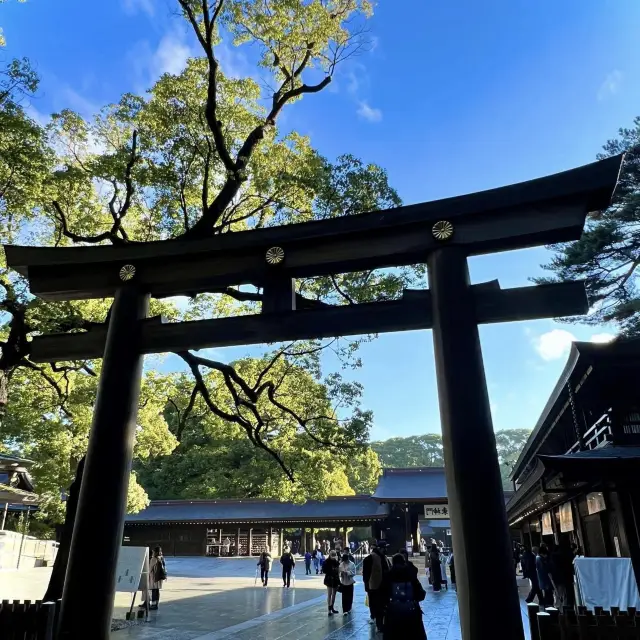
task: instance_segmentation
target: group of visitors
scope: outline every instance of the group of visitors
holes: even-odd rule
[[[452,585],[455,585],[456,581],[454,553],[451,551],[448,555],[444,553],[443,549],[432,543],[425,556],[425,570],[428,575],[428,580],[434,591],[440,591],[443,586],[448,589],[447,567],[449,567]]]
[[[280,562],[282,569],[283,588],[290,588],[292,573],[296,564],[294,555],[290,548],[285,547],[280,558]],[[259,556],[257,566],[260,570],[261,583],[265,589],[268,585],[269,574],[272,568],[273,561],[269,550],[265,547]]]
[[[574,606],[574,572],[573,561],[579,553],[577,545],[563,542],[551,552],[547,544],[542,543],[539,547],[524,548],[519,559],[522,569],[523,577],[530,581],[531,589],[526,599],[527,602],[533,602],[536,596],[541,607],[557,606],[561,611],[564,606]]]
[[[391,559],[386,557],[386,541],[378,541],[371,544],[371,553],[363,560],[363,577],[371,621],[383,635],[384,640],[426,639],[422,618],[422,613],[419,603],[424,600],[426,594],[418,579],[418,568],[409,560],[407,551],[403,549]],[[352,554],[347,550],[340,556],[335,549],[331,549],[325,558],[319,543],[312,553],[305,553],[305,564],[307,576],[311,574],[311,561],[316,567],[316,574],[320,571],[324,574],[324,584],[327,589],[327,605],[329,617],[339,613],[335,607],[337,592],[341,593],[342,614],[347,617],[351,612],[353,606],[356,566]],[[165,560],[160,547],[156,547],[151,554],[149,569],[150,609],[157,610],[162,586],[167,577]],[[283,588],[290,588],[291,577],[296,563],[292,550],[287,547],[280,558],[282,569]],[[267,587],[273,560],[270,551],[265,546],[258,559],[262,586]],[[432,544],[432,554],[437,553],[437,546]],[[438,574],[433,563],[431,570],[433,574]],[[434,591],[438,580],[434,579]]]
[[[353,562],[349,553],[345,551],[340,558],[336,549],[331,549],[322,566],[322,571],[324,575],[324,584],[327,589],[327,596],[328,616],[340,613],[335,608],[335,602],[338,591],[342,592],[342,603],[343,615],[347,616],[351,612],[353,601],[353,595],[356,571],[355,563]]]
[[[387,546],[385,540],[373,543],[371,553],[363,560],[363,579],[370,611],[370,620],[383,635],[384,640],[407,639],[427,639],[422,620],[422,611],[419,604],[427,595],[418,578],[418,568],[409,560],[407,551],[403,549],[389,560],[386,554]]]

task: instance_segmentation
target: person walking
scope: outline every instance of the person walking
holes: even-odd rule
[[[532,551],[527,548],[526,547],[521,557],[521,564],[524,578],[529,580],[530,584],[530,591],[526,598],[526,603],[532,603],[537,596],[540,606],[543,602],[543,595],[539,584],[536,566],[537,547],[533,547]]]
[[[538,554],[536,558],[536,568],[539,585],[539,587],[542,592],[542,599],[540,602],[541,606],[546,607],[553,606],[554,600],[554,587],[553,583],[551,562],[549,556],[548,546],[544,543],[540,545]]]
[[[290,588],[291,573],[295,566],[295,559],[289,548],[285,547],[284,551],[280,559],[280,563],[282,566],[282,570],[283,588]]]
[[[451,580],[452,586],[456,587],[455,563],[453,550],[452,550],[449,556],[448,561],[449,569],[451,577]]]
[[[440,591],[442,582],[442,568],[439,550],[436,544],[432,544],[428,556],[426,557],[425,566],[429,568],[429,572],[430,576],[429,579],[433,589],[433,591]]]
[[[322,557],[322,552],[319,548],[314,550],[312,554],[312,559],[315,570],[316,575],[318,575],[320,570],[320,561]]]
[[[167,577],[166,565],[164,557],[162,553],[162,550],[159,546],[154,548],[152,557],[150,561],[149,570],[149,588],[151,591],[150,610],[158,610],[160,592]]]
[[[305,575],[311,575],[311,568],[312,554],[308,551],[306,551],[304,556],[305,564],[305,568],[306,572]]]
[[[398,553],[403,556],[405,560],[405,564],[408,566],[411,571],[415,573],[416,579],[418,576],[419,571],[418,569],[409,559],[408,550],[407,552],[406,548],[401,548]]]
[[[266,547],[264,547],[262,552],[259,557],[257,565],[260,567],[261,579],[263,587],[267,588],[268,582],[269,572],[271,571],[272,565],[272,556],[268,551]]]
[[[427,638],[422,619],[422,612],[419,603],[425,599],[426,593],[413,570],[406,562],[403,554],[399,553],[393,556],[391,568],[385,577],[383,588],[385,600],[385,613],[383,635],[383,640],[426,640]]]
[[[336,551],[335,550],[331,550],[328,557],[324,562],[322,570],[325,576],[324,580],[324,584],[327,588],[327,594],[328,616],[339,613],[337,612],[334,607],[337,590],[340,584],[339,567],[339,563]]]
[[[231,541],[228,536],[226,537],[223,542],[223,552],[225,556],[229,556],[230,555]]]
[[[369,596],[369,583],[373,561],[371,554],[367,554],[364,558],[362,564],[362,575],[366,596],[366,601],[370,611],[370,623],[375,622],[375,617],[371,605],[371,600]],[[369,546],[367,541],[367,550]],[[372,550],[374,545],[373,543],[371,548]]]
[[[551,569],[553,584],[555,588],[555,605],[561,612],[566,605],[570,607],[574,605],[574,567],[573,565],[574,555],[567,542],[561,542],[560,546],[551,554]]]
[[[367,580],[365,584],[367,588],[371,618],[374,620],[378,631],[383,632],[383,623],[385,612],[385,603],[384,580],[390,568],[390,564],[385,554],[387,543],[383,540],[377,541],[368,559],[370,559],[366,572]],[[363,565],[363,578],[365,574],[365,569]]]
[[[350,554],[345,552],[342,557],[342,560],[339,566],[340,587],[342,596],[342,608],[344,616],[348,615],[352,610],[354,591],[356,568],[355,564],[350,558]]]

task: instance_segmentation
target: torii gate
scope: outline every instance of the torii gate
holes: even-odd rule
[[[588,212],[608,207],[618,178],[623,156],[617,156],[555,175],[478,193],[360,215],[226,234],[203,240],[180,240],[109,246],[54,248],[4,246],[8,265],[29,279],[31,293],[48,301],[115,297],[108,326],[90,332],[34,337],[31,358],[40,362],[104,357],[65,582],[61,618],[61,639],[108,640],[112,612],[116,561],[122,539],[128,479],[131,465],[143,354],[298,339],[432,328],[463,639],[484,640],[490,619],[496,625],[488,633],[495,640],[523,640],[523,630],[477,324],[583,314],[589,309],[583,285],[577,282],[501,290],[497,282],[470,286],[467,262],[469,256],[579,239]],[[429,291],[405,291],[402,300],[296,311],[294,279],[427,262]],[[263,286],[264,300],[260,315],[167,324],[146,319],[149,297],[191,294],[241,284]],[[100,581],[88,577],[87,569],[96,566],[96,553],[100,553]],[[487,585],[486,541],[491,541],[491,585]],[[92,606],[87,606],[87,580],[91,583]],[[483,537],[476,535],[481,521]]]

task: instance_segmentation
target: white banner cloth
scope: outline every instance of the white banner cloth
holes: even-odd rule
[[[607,610],[614,606],[626,611],[630,606],[640,609],[640,596],[630,558],[593,558],[579,557],[574,560],[575,574],[579,603],[592,610],[596,606],[600,606]]]

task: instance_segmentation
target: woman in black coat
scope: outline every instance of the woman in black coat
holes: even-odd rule
[[[419,604],[426,597],[426,593],[418,579],[415,569],[408,565],[402,554],[396,554],[392,560],[392,568],[385,576],[383,586],[385,595],[386,609],[383,636],[383,640],[428,640],[422,618],[422,611]]]
[[[334,607],[337,591],[340,585],[339,566],[339,561],[335,550],[331,550],[328,557],[323,563],[322,570],[325,575],[324,584],[327,588],[327,592],[328,616],[339,613]]]
[[[441,558],[438,548],[434,543],[431,547],[427,562],[428,562],[430,570],[430,580],[434,591],[440,591],[442,582],[443,580]]]

